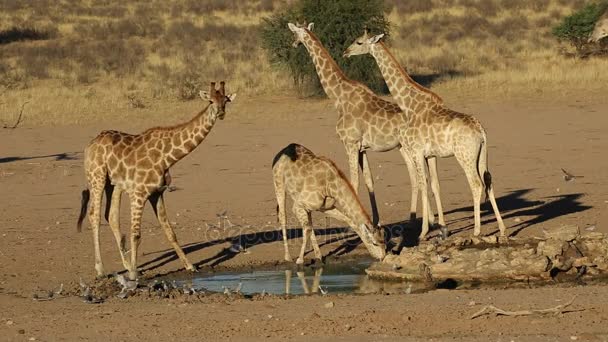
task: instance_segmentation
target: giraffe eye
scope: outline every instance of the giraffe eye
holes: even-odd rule
[[[356,44],[358,45],[362,45],[363,43],[359,41],[357,41]]]

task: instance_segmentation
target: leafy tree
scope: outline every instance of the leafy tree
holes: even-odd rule
[[[338,64],[350,78],[363,82],[376,91],[386,92],[387,88],[380,72],[372,58],[356,58],[346,59],[342,57],[343,51],[353,42],[355,38],[361,35],[366,26],[371,32],[389,34],[389,23],[384,14],[384,0],[299,0],[282,12],[263,19],[261,34],[263,46],[268,53],[271,62],[286,68],[292,77],[295,85],[302,91],[310,89],[319,94],[323,93],[322,88],[312,61],[304,47],[294,48],[292,44],[294,39],[292,33],[287,26],[287,22],[314,22],[314,32],[318,37]]]
[[[553,28],[552,34],[559,39],[569,41],[572,46],[574,46],[579,55],[584,55],[588,44],[588,38],[594,28],[595,23],[599,18],[608,8],[608,0],[601,0],[601,1],[589,4],[569,16],[565,17],[561,23]]]

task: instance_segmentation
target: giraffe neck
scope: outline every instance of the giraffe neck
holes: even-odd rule
[[[171,150],[164,155],[164,163],[166,170],[194,150],[207,136],[216,122],[217,118],[215,111],[215,107],[209,105],[194,117],[194,118],[187,122],[171,129],[165,139],[165,143],[170,144]]]
[[[443,101],[438,95],[414,81],[388,50],[386,46],[382,41],[371,45],[371,54],[375,59],[381,71],[385,81],[393,97],[397,103],[406,114],[413,114],[421,111],[419,110],[425,106],[441,105]]]
[[[307,35],[303,38],[303,43],[310,55],[320,80],[322,87],[329,98],[336,99],[340,97],[342,93],[342,87],[347,84],[349,84],[349,80],[329,53],[316,36],[311,32],[307,30]]]
[[[358,229],[359,226],[363,224],[369,227],[373,227],[370,217],[364,209],[358,197],[349,181],[344,177],[346,176],[342,175],[338,181],[337,190],[337,194],[332,194],[336,202],[336,207],[346,215],[357,226],[353,229]]]

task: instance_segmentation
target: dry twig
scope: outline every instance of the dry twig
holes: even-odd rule
[[[22,104],[16,123],[12,126],[4,125],[3,128],[11,129],[15,129],[21,122],[22,120],[22,116],[25,105],[29,103],[29,101],[27,101]]]
[[[481,316],[488,314],[494,313],[495,315],[512,316],[519,316],[540,315],[551,314],[555,315],[569,312],[582,311],[586,309],[569,310],[565,309],[569,306],[575,301],[576,295],[570,301],[564,304],[558,305],[554,307],[546,309],[537,309],[514,311],[507,311],[496,307],[492,305],[488,305],[484,307],[480,310],[472,315],[469,319],[474,319]]]

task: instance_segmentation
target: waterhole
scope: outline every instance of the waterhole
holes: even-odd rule
[[[262,268],[253,270],[209,273],[204,273],[193,277],[173,279],[178,287],[189,287],[199,290],[217,292],[238,291],[243,294],[258,294],[262,293],[279,295],[286,294],[296,295],[307,294],[346,293],[363,294],[389,292],[420,292],[429,290],[428,285],[412,283],[384,281],[369,278],[364,271],[373,261],[365,259],[344,263],[327,264],[322,266],[304,267],[290,266]]]

